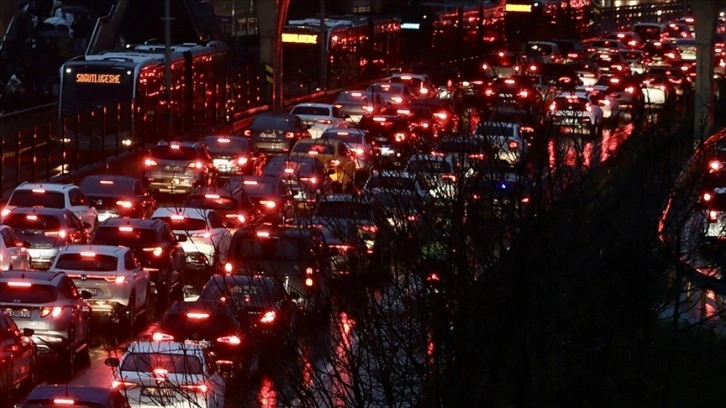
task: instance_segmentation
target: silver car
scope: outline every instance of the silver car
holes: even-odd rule
[[[90,292],[92,296],[89,300],[94,317],[117,323],[129,334],[133,333],[137,319],[146,320],[150,285],[150,273],[142,267],[139,261],[129,247],[112,245],[69,245],[60,250],[49,271],[63,271],[71,277],[78,288]]]
[[[23,270],[0,271],[0,308],[13,318],[20,329],[33,329],[32,337],[37,346],[38,356],[56,359],[61,363],[59,366],[71,373],[77,357],[89,362],[89,352],[91,320],[91,307],[87,300],[92,295],[87,291],[79,290],[69,276],[62,272],[35,272]]]

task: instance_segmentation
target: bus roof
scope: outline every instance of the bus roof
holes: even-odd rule
[[[101,53],[85,55],[77,57],[66,62],[66,63],[73,62],[83,63],[88,62],[102,62],[107,61],[116,63],[114,65],[130,67],[141,64],[164,63],[164,58],[165,48],[164,44],[138,44],[122,50],[112,51],[105,51]],[[191,43],[178,44],[171,46],[172,60],[179,60],[183,58],[183,52],[190,52],[193,56],[218,53],[227,51],[225,43],[214,41],[206,45]]]

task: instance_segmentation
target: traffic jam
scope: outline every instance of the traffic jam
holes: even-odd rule
[[[495,49],[477,61],[475,70],[456,70],[443,79],[432,67],[400,72],[360,88],[343,90],[328,101],[299,103],[286,112],[258,112],[238,134],[206,134],[192,140],[164,140],[144,151],[136,173],[87,175],[80,183],[33,182],[18,185],[0,212],[0,321],[3,339],[0,406],[30,407],[265,406],[328,398],[334,406],[345,406],[345,397],[323,397],[312,388],[350,396],[350,376],[375,377],[383,362],[361,368],[351,361],[367,354],[361,337],[373,329],[381,342],[394,344],[397,333],[415,338],[408,354],[383,344],[395,370],[418,372],[424,384],[437,352],[457,322],[434,320],[432,312],[457,308],[446,298],[461,278],[474,283],[504,252],[518,231],[547,211],[556,177],[563,173],[582,174],[617,151],[618,144],[654,119],[674,112],[694,91],[696,71],[693,17],[662,23],[638,23],[589,40],[529,40],[522,49]],[[705,236],[721,240],[724,209],[713,207]],[[726,41],[717,40],[714,59],[719,80],[726,72]],[[710,206],[724,206],[722,183],[701,197]],[[714,162],[709,174],[721,174],[723,159]]]

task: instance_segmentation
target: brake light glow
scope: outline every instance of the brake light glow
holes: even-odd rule
[[[397,132],[394,136],[394,138],[396,142],[400,142],[404,141],[406,137],[405,133],[399,132]]]
[[[133,230],[133,228],[129,226],[121,226],[118,228],[120,232],[132,232]]]
[[[13,287],[31,287],[32,285],[33,284],[29,282],[11,281],[7,283],[8,286]]]
[[[260,205],[261,204],[267,208],[270,209],[274,209],[277,205],[275,201],[267,200],[264,200],[260,201]]]
[[[191,319],[195,319],[199,320],[201,319],[205,319],[209,318],[209,314],[207,313],[192,312],[188,312],[187,314],[186,312],[186,316]]]
[[[151,252],[153,256],[159,257],[160,256],[163,254],[163,248],[161,247],[151,247],[149,248],[143,248],[143,251],[146,252]]]
[[[513,151],[517,150],[519,146],[519,144],[517,141],[511,140],[513,141],[509,141],[508,146],[509,149]]]
[[[60,306],[55,306],[53,307],[45,307],[41,309],[41,317],[47,317],[49,316],[53,318],[58,317],[61,313],[63,308]]]
[[[35,188],[31,190],[33,194],[34,193],[43,194],[47,191],[45,189]]]
[[[241,338],[237,336],[233,335],[229,336],[225,336],[217,338],[216,341],[220,343],[223,343],[231,345],[240,345],[241,343]]]
[[[271,236],[270,235],[269,231],[258,231],[255,236],[267,238]]]
[[[188,167],[194,168],[197,169],[201,169],[205,166],[204,165],[202,162],[196,161],[197,162],[193,162],[189,163]]]
[[[441,120],[445,120],[448,118],[448,114],[445,112],[437,112],[433,114],[435,117]]]
[[[127,389],[134,388],[138,386],[138,384],[134,382],[121,380],[113,380],[112,383],[112,388],[116,389],[117,388]]]
[[[103,185],[113,185],[114,183],[114,181],[110,180],[100,180],[99,183]]]
[[[81,252],[80,255],[82,257],[95,257],[96,255],[96,253],[94,252]]]
[[[720,161],[716,160],[713,160],[709,162],[709,167],[710,171],[719,171],[723,169],[724,164]]]
[[[56,236],[62,239],[66,238],[67,236],[68,235],[66,231],[61,229],[62,230],[54,231],[48,231],[44,233],[44,235],[50,237],[54,237]]]
[[[223,138],[221,137],[217,139],[218,142],[224,144],[230,143],[230,139],[228,138]]]
[[[9,209],[5,208],[4,208],[0,214],[3,217],[7,216],[11,211]]]
[[[258,181],[256,180],[247,180],[243,181],[243,184],[248,185],[257,185],[258,183]]]
[[[707,192],[708,193],[704,193],[702,197],[703,201],[707,202],[711,200],[712,199],[712,195],[711,194]]]
[[[152,335],[152,340],[155,341],[173,341],[174,337],[168,334],[163,333],[159,332],[154,332]]]
[[[26,218],[27,220],[36,221],[37,219],[37,215],[27,215]]]
[[[185,216],[180,214],[172,214],[170,217],[171,220],[178,221],[183,221],[185,218]]]
[[[364,150],[361,148],[357,148],[353,149],[353,151],[356,155],[361,156],[364,154]]]
[[[276,312],[274,311],[268,311],[264,313],[260,319],[260,323],[269,324],[274,322],[276,317]]]
[[[248,161],[249,159],[246,157],[239,157],[237,160],[237,165],[245,165]]]
[[[718,218],[719,212],[720,211],[710,210],[708,215],[709,221],[716,221]]]
[[[286,132],[285,134],[285,138],[290,139],[294,138],[295,137],[295,133],[293,132]]]
[[[220,197],[220,195],[218,194],[205,194],[205,196],[204,197],[208,199],[219,199]]]
[[[116,202],[117,205],[123,208],[129,209],[133,207],[133,203],[130,201],[124,200],[120,200]]]
[[[181,385],[181,388],[187,389],[198,393],[207,393],[208,391],[208,386],[205,384],[184,384],[186,385]]]
[[[158,164],[155,160],[150,158],[146,158],[144,161],[144,165],[148,167],[152,167],[158,165]]]

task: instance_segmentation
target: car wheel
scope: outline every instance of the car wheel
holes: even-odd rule
[[[36,361],[35,357],[33,357],[30,362],[30,366],[29,375],[24,381],[21,385],[20,389],[22,394],[26,394],[30,392],[35,386],[38,382],[37,368]]]
[[[75,329],[72,328],[68,330],[68,342],[66,350],[63,351],[59,357],[59,368],[64,378],[68,380],[72,379],[75,369],[76,347]],[[69,324],[73,327],[76,323],[72,322]]]
[[[139,325],[143,327],[148,324],[149,309],[150,301],[150,296],[151,288],[149,284],[146,289],[146,295],[144,300],[143,309],[139,315],[137,320]]]

